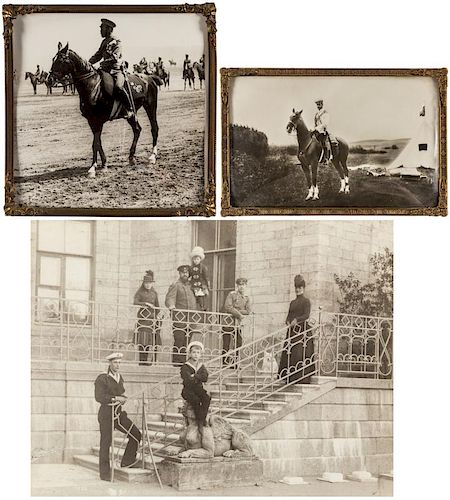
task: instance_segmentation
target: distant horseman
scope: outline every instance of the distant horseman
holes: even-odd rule
[[[134,113],[132,104],[128,95],[124,88],[125,81],[125,77],[122,60],[122,49],[120,40],[111,35],[117,24],[113,22],[105,18],[101,19],[100,32],[103,40],[98,50],[89,60],[92,65],[100,61],[100,69],[108,73],[113,77],[114,83],[114,88],[116,95],[127,111],[127,119],[133,117]]]

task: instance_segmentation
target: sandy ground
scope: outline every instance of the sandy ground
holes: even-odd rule
[[[205,91],[160,90],[158,100],[158,121],[159,125],[158,156],[156,165],[150,165],[148,159],[152,142],[150,124],[143,108],[137,113],[142,129],[136,152],[136,166],[128,166],[128,152],[132,139],[132,131],[125,119],[106,123],[102,136],[103,147],[107,158],[108,172],[97,169],[97,178],[88,179],[86,174],[92,160],[92,134],[87,122],[79,112],[79,96],[64,96],[59,93],[48,98],[42,93],[35,96],[28,90],[17,98],[17,133],[15,177],[16,181],[16,203],[30,206],[49,207],[162,208],[196,206],[203,203],[204,167]]]
[[[259,486],[220,488],[209,490],[178,491],[171,487],[165,486],[161,490],[157,482],[138,484],[119,482],[111,483],[99,480],[97,473],[77,465],[60,465],[34,464],[31,468],[31,495],[36,496],[344,496],[392,496],[392,482],[382,485],[380,481],[375,482],[363,483],[351,481],[340,483],[327,483],[319,481],[315,478],[303,478],[309,484],[299,485],[288,485],[273,481],[268,481]]]

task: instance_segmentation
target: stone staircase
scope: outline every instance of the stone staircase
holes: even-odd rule
[[[207,387],[212,397],[210,412],[222,415],[233,425],[251,434],[261,429],[296,409],[319,397],[332,388],[328,383],[297,384],[290,387],[275,381],[257,393],[257,398],[265,398],[256,402],[250,399],[242,399],[242,395],[246,394],[251,385],[262,382],[268,376],[260,375],[255,378],[237,374],[232,376],[228,376],[225,390],[219,391],[217,387],[211,386]],[[166,458],[177,454],[184,449],[180,438],[180,434],[184,427],[184,418],[181,413],[174,412],[147,414],[147,428],[155,461],[158,465]],[[116,468],[116,479],[132,482],[139,482],[156,481],[150,454],[146,452],[145,463],[145,469],[126,469]],[[98,459],[99,447],[94,445],[90,455],[78,455],[74,456],[75,463],[98,471]],[[127,441],[117,432],[114,446],[123,448]],[[312,382],[319,382],[318,378]]]

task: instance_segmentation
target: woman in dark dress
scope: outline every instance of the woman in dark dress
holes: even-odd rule
[[[279,365],[278,376],[286,383],[309,383],[315,366],[313,365],[302,368],[305,364],[310,365],[314,354],[314,339],[305,337],[304,331],[309,328],[307,321],[309,319],[311,307],[310,300],[304,296],[305,282],[301,275],[297,275],[294,279],[295,292],[297,297],[290,304],[289,311],[286,320],[288,328]]]
[[[157,346],[161,346],[160,325],[160,321],[157,316],[158,314],[159,302],[157,292],[153,287],[154,279],[154,273],[149,269],[144,276],[142,285],[137,291],[134,297],[134,304],[141,306],[137,315],[137,323],[135,333],[135,344],[138,344],[139,354],[139,365],[150,365],[157,360]],[[153,351],[148,362],[149,350]]]

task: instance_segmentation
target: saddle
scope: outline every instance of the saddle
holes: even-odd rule
[[[145,95],[147,88],[147,82],[142,79],[138,75],[127,73],[127,77],[132,94],[133,101]],[[101,77],[102,87],[106,94],[110,96],[110,97],[114,97],[114,88],[115,88],[113,76],[109,73],[101,70],[99,70]],[[124,89],[127,93],[129,95],[128,85],[124,84]]]
[[[336,138],[334,143],[328,133],[324,134],[321,134],[314,130],[313,135],[317,139],[320,144],[322,148],[322,153],[320,157],[319,162],[328,162],[331,158],[331,153],[335,158],[339,153],[339,144]]]

